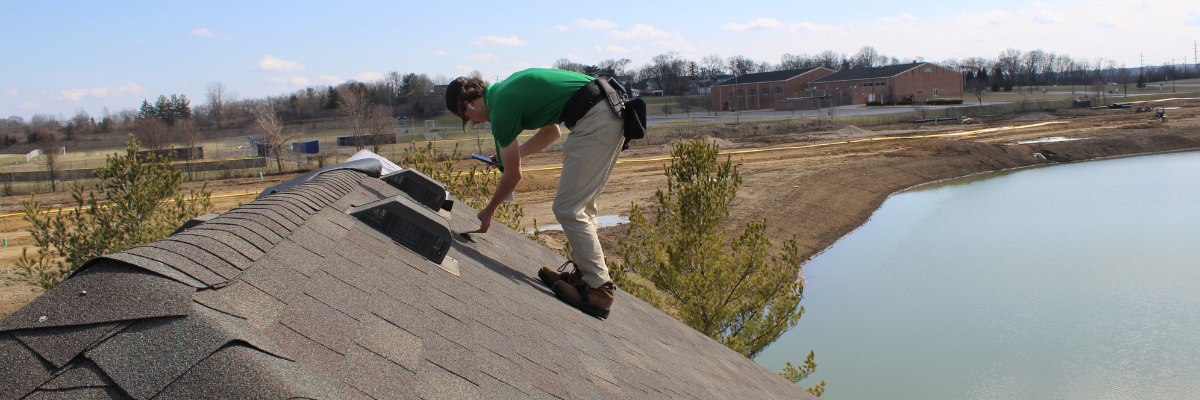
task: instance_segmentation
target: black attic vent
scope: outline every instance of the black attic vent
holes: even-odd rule
[[[443,185],[420,172],[412,169],[406,169],[382,176],[379,179],[407,194],[411,198],[418,203],[436,212],[441,210],[450,211],[453,205],[453,201],[448,199],[448,194]]]
[[[395,196],[350,209],[347,213],[390,237],[396,242],[437,264],[442,264],[451,246],[451,230],[447,219],[402,196]]]

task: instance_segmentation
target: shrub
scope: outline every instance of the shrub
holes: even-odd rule
[[[167,236],[185,222],[211,209],[210,193],[205,186],[198,192],[191,189],[186,197],[181,190],[183,175],[167,159],[152,155],[146,162],[139,161],[137,155],[139,143],[134,139],[128,143],[125,154],[108,156],[106,165],[94,171],[100,182],[85,194],[82,186],[71,184],[70,189],[75,206],[71,210],[54,214],[39,214],[40,204],[34,195],[27,201],[22,202],[26,219],[32,226],[27,228],[39,249],[37,256],[30,257],[24,250],[17,262],[18,272],[32,284],[50,290],[90,259],[156,241]]]

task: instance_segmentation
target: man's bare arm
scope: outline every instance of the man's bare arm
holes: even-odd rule
[[[561,137],[561,131],[558,125],[549,125],[541,128],[529,139],[520,146],[520,153],[521,157],[532,155],[544,149]]]
[[[481,225],[479,231],[481,233],[486,233],[489,229],[493,218],[497,209],[505,200],[511,196],[522,177],[521,167],[520,146],[515,140],[507,147],[500,149],[500,154],[504,162],[505,167],[493,196],[490,201],[477,215]]]

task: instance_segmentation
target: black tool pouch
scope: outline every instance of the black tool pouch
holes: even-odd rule
[[[622,150],[628,149],[631,140],[644,138],[646,130],[646,105],[643,99],[630,99],[627,91],[613,78],[595,80],[604,91],[608,101],[617,117],[624,120],[623,134],[625,139],[623,145]]]

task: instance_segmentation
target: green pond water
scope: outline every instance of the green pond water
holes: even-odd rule
[[[777,372],[786,360],[800,364],[811,348],[816,351],[817,372],[800,384],[807,387],[826,379],[826,399],[1200,399],[1200,151],[1070,164],[977,176],[924,187],[899,194],[886,201],[869,222],[805,265],[806,288],[803,304],[807,310],[798,325],[765,350],[755,361]]]

